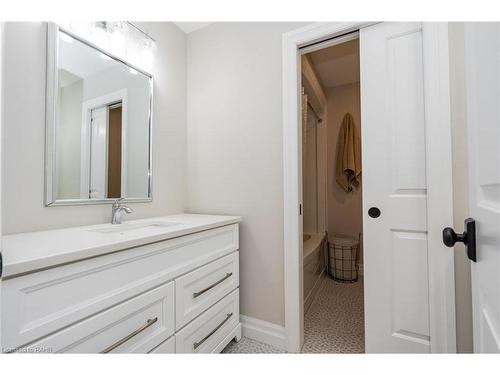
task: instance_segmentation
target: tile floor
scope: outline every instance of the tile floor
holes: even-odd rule
[[[250,353],[255,354],[263,354],[261,353],[275,354],[286,353],[284,351],[272,346],[246,337],[242,337],[242,339],[237,344],[233,339],[223,351],[223,353],[240,354],[244,353],[246,354]]]
[[[305,332],[303,353],[364,353],[364,320],[363,297],[363,284],[361,280],[355,283],[339,283],[327,277],[323,281],[319,291],[305,317]],[[284,353],[279,349],[251,339],[243,337],[238,344],[233,341],[224,349],[223,353]]]

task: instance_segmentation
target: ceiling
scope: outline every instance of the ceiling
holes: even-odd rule
[[[195,31],[205,27],[213,23],[214,22],[174,22],[184,33],[188,34]]]
[[[355,39],[350,41],[319,50],[308,54],[318,77],[323,87],[328,88],[359,82],[360,78],[359,59],[359,39]]]

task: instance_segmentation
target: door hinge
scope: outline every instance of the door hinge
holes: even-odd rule
[[[299,204],[299,215],[302,215],[302,204]]]
[[[0,253],[0,277],[2,276],[3,272],[3,259],[1,251]]]

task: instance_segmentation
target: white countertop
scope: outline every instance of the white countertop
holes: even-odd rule
[[[6,235],[2,239],[3,272],[2,277],[11,277],[16,275],[83,259],[106,254],[112,252],[185,235],[227,225],[240,222],[242,217],[235,216],[205,215],[193,214],[180,214],[136,220],[124,221],[124,226],[149,223],[176,223],[168,227],[154,226],[127,231],[110,233],[101,233],[95,230],[117,229],[120,225],[103,224],[34,232]]]

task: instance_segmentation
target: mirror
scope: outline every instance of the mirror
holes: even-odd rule
[[[46,205],[102,203],[111,202],[118,198],[123,198],[127,201],[151,201],[151,132],[152,76],[128,64],[95,46],[63,30],[56,25],[50,24],[48,34],[46,158]]]

